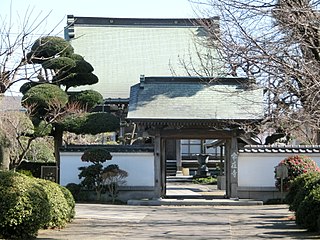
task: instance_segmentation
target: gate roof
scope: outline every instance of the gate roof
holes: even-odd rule
[[[139,83],[131,87],[129,107],[127,118],[135,122],[172,122],[206,122],[228,120],[240,121],[243,120],[259,120],[263,118],[263,89],[257,87],[253,82],[246,78],[210,78],[188,77],[144,77],[142,76]]]

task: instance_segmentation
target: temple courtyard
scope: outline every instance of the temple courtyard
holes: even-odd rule
[[[76,218],[65,229],[57,230],[40,230],[38,239],[46,240],[61,239],[77,240],[86,239],[105,239],[109,240],[116,239],[136,240],[151,239],[181,239],[185,240],[190,239],[194,240],[203,239],[275,239],[319,239],[320,237],[317,233],[310,233],[302,229],[297,228],[293,219],[293,215],[288,209],[286,205],[262,205],[240,206],[145,206],[119,205],[94,204],[76,204]]]

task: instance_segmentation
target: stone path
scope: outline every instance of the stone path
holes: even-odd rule
[[[217,189],[217,185],[209,185],[197,184],[181,182],[168,182],[166,185],[166,195],[169,196],[202,196],[213,195],[219,197],[223,197],[225,194],[225,190],[219,190]]]
[[[309,233],[302,229],[298,229],[295,224],[291,219],[292,215],[288,210],[287,205],[237,206],[140,206],[116,205],[89,204],[77,204],[76,209],[77,215],[74,221],[68,225],[65,229],[59,230],[40,230],[38,239],[46,240],[61,239],[77,240],[88,239],[127,240],[166,239],[200,240],[215,239],[315,239],[320,239],[320,235],[313,233]]]

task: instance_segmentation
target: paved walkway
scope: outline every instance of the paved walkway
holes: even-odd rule
[[[202,240],[213,239],[310,239],[320,239],[320,235],[313,234],[297,228],[295,224],[291,219],[292,215],[285,205],[239,206],[140,206],[118,205],[88,204],[77,204],[76,209],[77,215],[74,221],[68,225],[65,229],[59,230],[40,230],[38,239],[46,240],[61,239],[77,240],[88,239],[127,240],[164,239]]]
[[[225,194],[225,190],[219,190],[217,189],[217,185],[203,184],[196,184],[188,182],[168,182],[166,185],[166,195],[169,196],[196,196],[194,197],[203,196],[214,196],[218,198],[222,198]]]
[[[145,199],[141,200],[130,200],[126,203],[129,205],[144,206],[151,206],[170,205],[174,206],[179,205],[187,205],[191,206],[202,205],[208,206],[207,205],[215,206],[222,205],[237,206],[241,205],[245,206],[254,205],[261,205],[264,203],[262,201],[258,201],[251,199],[228,199],[224,198],[225,192],[224,190],[218,190],[216,185],[207,185],[197,184],[182,182],[169,182],[166,186],[166,197],[162,199],[155,199],[149,200]]]

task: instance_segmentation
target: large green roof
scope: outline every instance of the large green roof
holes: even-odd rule
[[[254,86],[248,79],[242,78],[218,78],[212,79],[208,78],[172,77],[147,77],[141,79],[141,82],[131,87],[129,110],[127,118],[133,121],[164,120],[257,120],[263,118],[263,90]]]
[[[128,98],[131,85],[138,83],[139,75],[158,76],[187,75],[185,67],[181,62],[183,61],[189,65],[192,63],[196,70],[202,74],[198,66],[202,66],[205,61],[200,61],[198,54],[213,55],[213,60],[209,63],[222,71],[220,61],[214,60],[217,58],[215,50],[204,47],[202,43],[205,40],[203,27],[194,19],[148,19],[102,18],[75,17],[68,16],[70,23],[67,28],[66,34],[66,38],[69,39],[77,54],[81,54],[94,68],[94,73],[99,79],[98,83],[90,86],[78,87],[77,90],[91,89],[99,91],[105,98]],[[212,18],[212,24],[218,30],[218,18]]]

